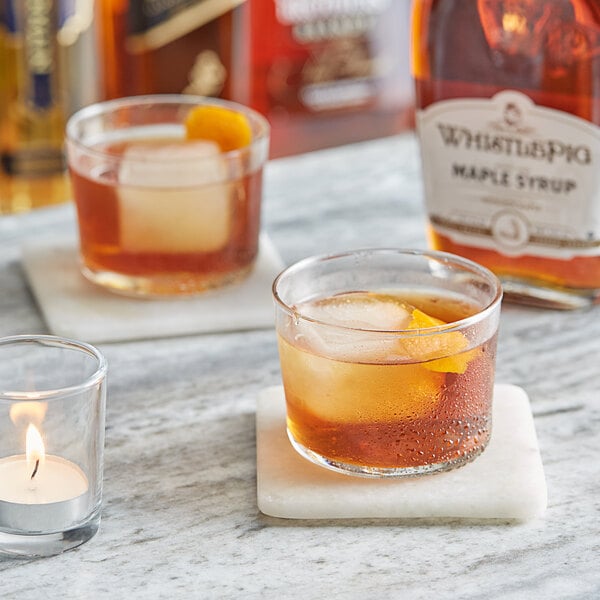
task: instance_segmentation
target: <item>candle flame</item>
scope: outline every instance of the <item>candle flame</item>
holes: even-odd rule
[[[9,412],[11,420],[15,425],[34,422],[40,424],[44,420],[47,410],[47,402],[28,400],[15,403],[11,406]]]
[[[518,34],[525,34],[527,30],[527,19],[523,15],[512,12],[504,14],[502,18],[502,24],[503,28],[506,32]]]
[[[45,457],[45,449],[42,437],[39,431],[33,424],[29,424],[26,434],[26,457],[28,468],[34,471],[39,464],[43,464]]]

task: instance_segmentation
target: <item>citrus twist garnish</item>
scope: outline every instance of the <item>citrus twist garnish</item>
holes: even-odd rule
[[[403,341],[412,358],[424,360],[423,366],[431,371],[461,374],[465,372],[470,362],[477,354],[476,349],[466,351],[469,344],[467,339],[461,332],[443,332],[432,335]],[[425,329],[447,324],[415,308],[412,312],[412,318],[407,329]]]
[[[247,118],[244,114],[217,105],[201,105],[192,109],[185,120],[186,138],[190,140],[206,140],[216,142],[223,152],[239,149],[250,144],[252,136],[251,128]]]

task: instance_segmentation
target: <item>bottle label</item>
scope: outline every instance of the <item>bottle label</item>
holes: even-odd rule
[[[129,21],[131,34],[127,37],[127,49],[134,53],[141,53],[162,47],[208,23],[243,3],[245,0],[139,0],[130,4]]]
[[[426,207],[433,227],[456,243],[496,250],[506,255],[517,256],[525,254],[564,259],[584,255],[600,255],[600,128],[581,118],[556,110],[536,105],[528,96],[516,91],[502,91],[490,99],[468,98],[440,101],[417,113],[417,127],[421,145]]]
[[[274,96],[281,94],[281,103],[289,109],[291,104],[283,99],[291,88],[295,89],[295,95],[301,107],[311,112],[318,112],[363,107],[374,101],[381,92],[381,81],[388,75],[395,58],[386,55],[375,41],[384,38],[384,17],[390,10],[393,0],[275,0],[276,20],[286,30],[296,46],[295,52],[288,57],[281,57],[274,63],[269,76],[271,91]],[[395,36],[400,35],[396,28]]]
[[[33,105],[34,109],[49,109],[55,102],[55,39],[58,27],[56,8],[56,3],[48,0],[27,0],[20,2],[13,0],[7,0],[4,9],[4,22],[11,39],[10,44],[22,53],[22,76],[27,77],[27,102]]]
[[[66,167],[62,144],[64,125],[64,106],[60,93],[60,67],[58,59],[57,40],[58,33],[63,24],[62,17],[68,13],[64,0],[6,0],[2,20],[5,30],[3,42],[10,60],[5,61],[3,76],[5,80],[5,113],[0,115],[0,130],[5,131],[0,143],[0,174],[27,178],[44,177],[62,173]]]

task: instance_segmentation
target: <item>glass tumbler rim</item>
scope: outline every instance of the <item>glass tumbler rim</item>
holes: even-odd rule
[[[97,348],[90,344],[66,337],[42,334],[25,334],[0,337],[0,349],[4,346],[30,343],[45,346],[75,350],[86,354],[96,360],[96,367],[93,373],[82,379],[82,381],[76,384],[44,390],[35,390],[35,398],[31,397],[32,391],[20,390],[0,390],[0,402],[7,401],[12,403],[22,401],[50,401],[54,399],[61,399],[93,387],[97,385],[105,379],[108,367],[107,359]]]
[[[166,106],[187,105],[191,107],[201,105],[212,105],[230,109],[244,114],[251,117],[258,125],[258,133],[252,136],[250,143],[246,146],[219,153],[224,157],[230,157],[234,158],[243,154],[269,138],[270,132],[270,125],[267,119],[257,111],[240,103],[213,97],[187,94],[149,94],[112,99],[96,102],[80,109],[71,115],[67,121],[65,130],[67,142],[90,154],[100,156],[115,156],[111,152],[97,149],[83,142],[76,132],[77,126],[84,120],[111,113],[115,110],[137,106],[166,105]]]
[[[363,248],[332,253],[325,253],[307,257],[299,260],[283,269],[275,278],[272,285],[272,293],[276,306],[295,319],[300,319],[307,322],[341,331],[353,332],[370,332],[383,336],[390,335],[399,336],[407,335],[411,337],[423,335],[434,335],[438,333],[464,329],[484,320],[495,311],[502,301],[503,292],[500,280],[491,270],[476,262],[452,253],[435,250],[429,250],[388,247],[375,247],[373,248]],[[304,315],[282,299],[278,291],[278,286],[284,277],[289,276],[316,264],[354,256],[389,255],[393,254],[433,259],[445,264],[455,264],[466,270],[474,272],[488,281],[493,286],[494,294],[491,300],[474,314],[459,320],[431,327],[415,329],[395,329],[389,330],[347,326],[322,320]]]

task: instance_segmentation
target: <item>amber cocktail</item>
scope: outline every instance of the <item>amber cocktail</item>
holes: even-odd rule
[[[190,96],[173,95],[128,98],[92,105],[75,114],[67,125],[68,159],[78,216],[83,274],[89,279],[112,290],[134,295],[153,296],[192,294],[240,279],[251,270],[258,251],[263,168],[268,154],[269,128],[266,120],[257,113],[237,104]]]
[[[287,408],[287,431],[294,448],[311,461],[339,471],[368,476],[394,476],[422,474],[451,469],[472,460],[485,449],[491,434],[491,417],[497,332],[502,292],[496,276],[473,262],[444,253],[379,249],[306,259],[285,270],[274,283],[279,351]]]

